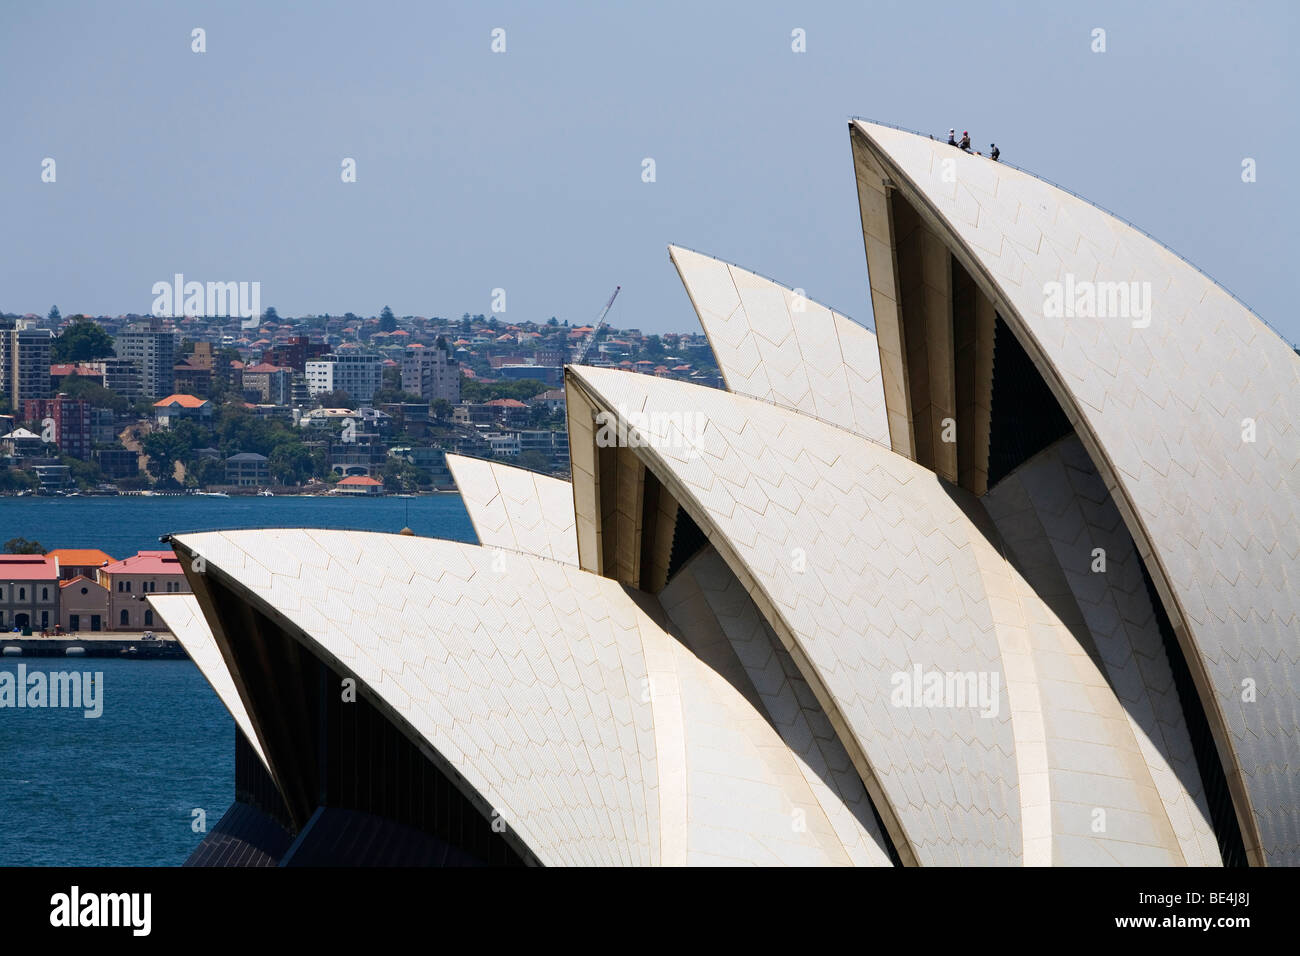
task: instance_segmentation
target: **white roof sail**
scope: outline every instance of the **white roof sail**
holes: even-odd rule
[[[1295,719],[1300,698],[1300,586],[1300,357],[1240,302],[1168,249],[1106,212],[1027,173],[916,135],[858,120],[853,127],[905,197],[949,239],[952,250],[1013,329],[1074,424],[1147,563],[1195,675],[1203,672],[1205,703],[1238,807],[1251,810],[1241,827],[1251,861],[1300,865],[1300,730]]]
[[[175,535],[174,543],[203,559],[250,599],[273,607],[311,642],[319,656],[354,675],[374,696],[376,705],[411,728],[450,765],[543,863],[576,865],[725,863],[816,865],[888,862],[880,850],[864,861],[860,847],[851,855],[831,818],[843,816],[802,775],[798,757],[750,700],[658,623],[663,612],[653,599],[599,576],[550,560],[457,542],[369,532],[271,529]],[[385,595],[358,608],[352,588],[363,579],[368,593]],[[806,826],[792,826],[798,811]]]
[[[446,459],[481,545],[546,557],[576,566],[578,562],[572,486],[570,482],[508,465],[448,453]]]
[[[211,629],[205,619],[196,597],[192,594],[150,595],[147,600],[168,627],[220,699],[265,767],[269,767],[253,724],[234,683]]]
[[[729,390],[759,398],[818,417],[883,444],[890,443],[876,336],[868,329],[797,292],[744,269],[681,247],[669,246],[669,252],[707,336]]]

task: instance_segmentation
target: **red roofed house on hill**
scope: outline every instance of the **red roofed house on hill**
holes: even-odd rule
[[[154,411],[157,424],[162,428],[170,428],[173,421],[186,417],[201,419],[211,419],[213,412],[213,404],[209,401],[187,394],[175,393],[154,403]]]

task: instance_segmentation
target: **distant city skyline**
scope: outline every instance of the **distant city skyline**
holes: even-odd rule
[[[666,253],[673,242],[747,266],[873,328],[858,212],[841,201],[853,180],[846,121],[860,114],[932,134],[969,130],[976,150],[997,141],[1004,158],[1123,214],[1238,295],[1292,344],[1300,338],[1288,264],[1300,250],[1288,211],[1300,208],[1300,186],[1285,170],[1300,141],[1290,117],[1298,78],[1289,44],[1300,18],[1290,3],[1257,3],[1233,11],[1209,3],[1089,4],[1085,9],[958,4],[939,12],[904,5],[662,4],[649,8],[504,3],[485,8],[323,3],[305,9],[247,3],[176,5],[153,1],[106,9],[89,3],[0,9],[0,123],[8,148],[0,154],[0,203],[10,227],[0,239],[0,310],[13,313],[148,314],[156,285],[179,272],[200,281],[261,283],[261,304],[288,316],[377,312],[385,304],[401,315],[495,314],[502,322],[593,321],[616,284],[624,288],[608,321],[653,333],[699,329]]]

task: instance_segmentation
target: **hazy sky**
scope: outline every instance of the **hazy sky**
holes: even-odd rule
[[[872,325],[847,126],[856,114],[938,134],[968,128],[978,149],[998,141],[1005,158],[1064,185],[1139,224],[1222,282],[1292,341],[1300,340],[1296,295],[1299,200],[1297,3],[834,3],[315,3],[4,3],[0,22],[0,311],[148,312],[153,284],[178,272],[198,281],[261,281],[261,301],[285,314],[358,312],[456,316],[490,311],[493,288],[506,289],[506,320],[593,320],[616,283],[624,288],[610,321],[655,332],[699,328],[665,249],[676,242],[752,268]],[[1258,182],[1241,182],[1242,158],[1257,160]],[[356,159],[357,183],[340,182],[343,158]],[[1107,30],[1107,52],[1089,49],[1095,27]],[[190,51],[194,27],[205,29],[207,53]],[[807,53],[791,52],[793,29],[806,30]],[[492,29],[505,29],[506,53],[491,52]],[[45,157],[56,160],[57,182],[40,181]],[[641,181],[646,157],[655,159],[657,182]]]

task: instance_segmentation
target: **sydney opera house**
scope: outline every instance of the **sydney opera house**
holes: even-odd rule
[[[849,127],[875,332],[755,273],[679,247],[668,250],[725,375],[726,391],[598,367],[565,370],[572,481],[449,455],[480,544],[341,530],[251,530],[172,534],[195,594],[151,597],[237,722],[235,803],[189,858],[194,865],[435,864],[1222,866],[1300,864],[1300,358],[1250,310],[1182,259],[1125,222],[1025,172],[892,127],[854,120]]]

